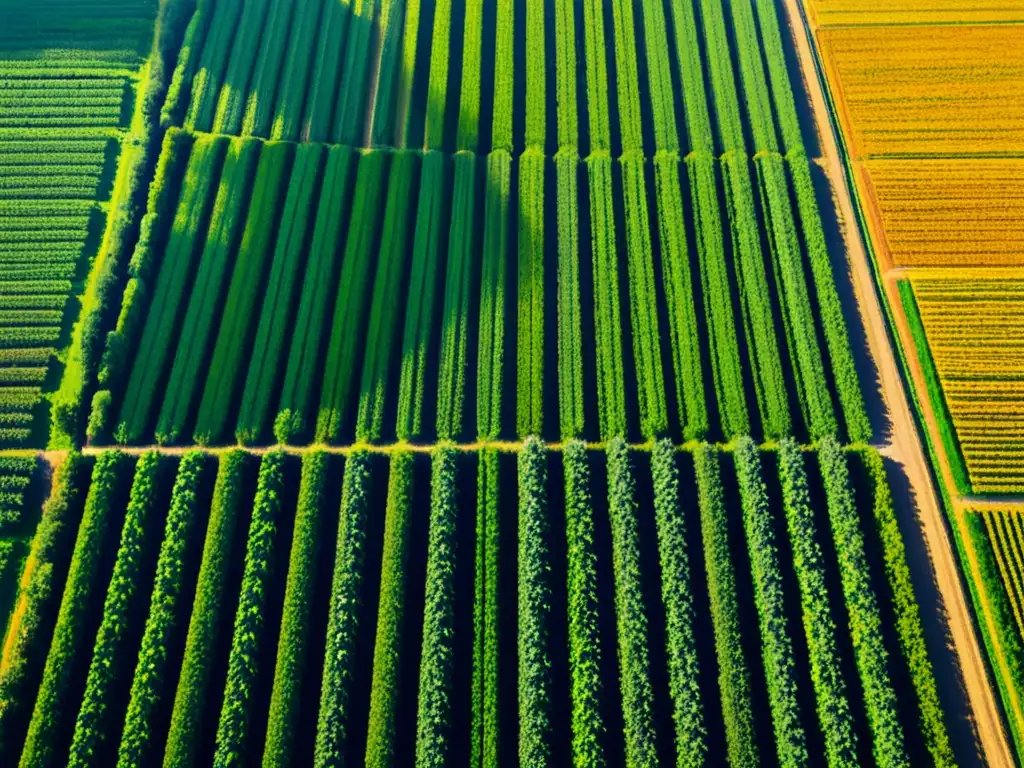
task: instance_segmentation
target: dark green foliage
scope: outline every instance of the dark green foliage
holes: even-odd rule
[[[304,9],[295,10],[296,0],[271,0],[267,9],[266,25],[259,50],[253,63],[254,67],[249,85],[244,114],[241,121],[241,135],[267,137],[274,117],[275,96],[284,62],[293,13],[302,14]]]
[[[60,760],[60,735],[66,717],[72,716],[77,702],[67,701],[71,679],[87,641],[82,636],[94,590],[103,588],[98,582],[101,561],[107,548],[108,531],[112,517],[116,523],[118,512],[113,508],[132,461],[129,457],[119,452],[111,451],[102,454],[96,461],[55,626],[22,752],[20,765],[24,768],[57,764]]]
[[[241,385],[248,345],[242,342],[249,337],[249,328],[257,311],[258,293],[268,257],[273,252],[274,230],[279,203],[289,186],[287,182],[293,150],[289,144],[270,142],[263,145],[253,184],[253,192],[233,271],[197,417],[194,438],[200,444],[214,443],[222,439],[226,423]]]
[[[686,514],[680,504],[679,472],[674,447],[667,438],[655,443],[650,457],[654,494],[653,500],[662,577],[662,596],[666,617],[666,638],[670,693],[672,698],[676,736],[677,768],[697,768],[704,765],[708,750],[704,711],[701,701],[694,623],[693,591],[691,586],[689,559],[686,544]]]
[[[441,446],[432,457],[432,469],[430,521],[427,546],[427,571],[423,612],[424,620],[420,668],[416,746],[416,765],[421,766],[445,766],[450,757],[452,698],[452,680],[454,665],[454,631],[457,503],[456,455],[453,449]]]
[[[153,759],[155,719],[157,710],[165,694],[169,647],[173,631],[184,621],[181,601],[192,537],[197,526],[198,498],[206,457],[202,452],[194,451],[184,455],[179,465],[165,524],[163,541],[157,563],[155,580],[133,680],[124,728],[121,735],[118,764],[119,768],[144,764]]]
[[[413,454],[400,452],[391,456],[381,573],[380,597],[374,650],[373,677],[370,699],[368,731],[365,764],[377,768],[386,768],[394,764],[396,745],[396,719],[401,694],[400,681],[402,662],[403,632],[406,603],[405,597],[411,508],[413,497],[412,477]]]
[[[585,445],[576,439],[566,444],[563,454],[565,485],[566,537],[569,542],[567,572],[569,652],[572,742],[573,762],[579,768],[604,765],[606,761],[603,746],[605,727],[601,712],[601,648],[598,618],[598,562],[595,548],[594,515],[590,486],[590,472]]]
[[[859,455],[869,474],[873,492],[872,508],[877,536],[881,542],[887,579],[891,589],[901,650],[910,670],[918,702],[921,731],[936,766],[954,766],[956,762],[952,750],[936,685],[935,673],[926,647],[919,606],[912,584],[906,549],[896,516],[892,494],[881,455],[874,448],[861,451]]]
[[[317,768],[346,763],[347,707],[352,683],[355,646],[359,629],[360,594],[364,576],[367,507],[369,500],[369,455],[363,452],[354,452],[346,460],[331,592],[314,758]]]
[[[77,716],[68,765],[81,766],[93,764],[108,737],[112,716],[116,723],[116,715],[109,711],[114,694],[112,690],[118,674],[125,672],[120,663],[121,655],[129,650],[125,647],[126,633],[133,618],[131,611],[144,564],[142,559],[149,520],[157,501],[157,483],[161,460],[159,452],[147,452],[138,461],[123,525],[116,559],[91,660],[82,702]]]
[[[186,291],[190,284],[195,256],[204,240],[207,222],[221,165],[229,140],[223,137],[198,137],[192,152],[177,211],[154,285],[152,298],[121,408],[118,439],[122,442],[134,442],[140,439],[148,426],[158,386],[165,381],[167,360],[176,343],[179,314]]]
[[[166,383],[166,392],[157,422],[156,435],[158,442],[173,442],[177,440],[191,412],[196,391],[201,386],[209,342],[220,308],[223,282],[233,264],[238,239],[249,203],[254,171],[261,147],[260,142],[233,140],[229,146],[204,248],[197,267],[180,333],[177,349]]]
[[[48,647],[45,641],[51,629],[52,610],[63,585],[55,582],[69,556],[68,545],[74,536],[81,510],[80,501],[87,486],[89,461],[76,452],[70,452],[56,471],[50,496],[44,506],[41,521],[36,530],[21,578],[19,591],[4,641],[0,674],[0,749],[6,754],[14,754],[31,694],[29,690],[37,681]]]
[[[221,457],[212,499],[203,552],[169,730],[163,764],[167,768],[184,768],[193,764],[203,725],[213,719],[213,714],[206,707],[212,670],[211,663],[217,643],[222,609],[227,599],[226,588],[241,500],[246,454],[235,449]]]
[[[297,140],[302,137],[310,141],[325,142],[330,141],[338,88],[337,75],[341,68],[351,17],[351,5],[339,2],[321,3],[305,3],[299,5],[299,12],[293,21],[286,63],[278,93],[278,107],[271,134],[276,138]]]
[[[356,435],[358,440],[376,440],[382,436],[383,425],[396,326],[409,239],[409,215],[412,198],[410,194],[416,169],[417,154],[410,152],[397,152],[392,161],[387,200],[385,208],[378,263],[373,285],[373,291],[360,389],[356,425]]]
[[[474,581],[474,639],[471,740],[471,766],[497,765],[501,754],[501,727],[498,702],[499,668],[499,627],[501,619],[499,598],[500,560],[500,538],[499,455],[494,449],[485,449],[479,453],[477,492],[476,542]]]
[[[623,710],[626,759],[631,766],[657,766],[657,753],[647,633],[648,623],[643,601],[636,491],[628,449],[622,438],[615,438],[608,446],[608,506],[611,519],[612,545],[621,696]]]
[[[223,699],[217,732],[214,764],[218,766],[242,765],[246,763],[250,710],[253,688],[261,672],[258,663],[265,634],[264,621],[267,609],[267,597],[274,555],[274,543],[279,525],[285,487],[284,465],[286,456],[283,452],[271,452],[262,459],[247,541],[245,564],[238,604],[235,615],[233,636]]]
[[[863,689],[867,715],[873,738],[873,754],[880,767],[909,766],[895,692],[888,674],[888,654],[883,642],[880,610],[872,584],[860,522],[850,481],[847,459],[842,449],[833,438],[826,438],[820,444],[818,454],[826,496],[834,544],[836,549],[857,668]]]
[[[743,651],[734,572],[730,553],[728,527],[719,458],[716,449],[702,443],[694,453],[705,564],[719,670],[718,678],[729,760],[732,765],[757,765],[759,752],[754,733],[749,669]]]
[[[518,456],[518,677],[519,727],[518,755],[521,765],[544,765],[551,758],[551,681],[549,658],[549,637],[551,618],[551,589],[550,582],[551,556],[548,542],[549,524],[546,490],[547,473],[546,469],[547,455],[544,445],[536,438],[528,438]]]
[[[302,469],[279,637],[263,758],[264,766],[286,765],[293,762],[305,664],[320,539],[321,521],[328,465],[328,454],[317,451],[304,455]]]
[[[759,620],[762,654],[779,766],[807,766],[809,762],[805,731],[801,722],[797,693],[797,674],[792,643],[788,630],[781,568],[767,492],[763,479],[758,447],[750,437],[742,437],[737,442],[733,452],[743,512],[743,520],[754,585],[754,597]]]
[[[837,629],[831,615],[824,560],[818,537],[804,460],[797,442],[791,438],[784,438],[779,445],[779,473],[782,490],[782,498],[802,609],[803,625],[807,642],[811,676],[814,684],[817,711],[829,766],[851,767],[857,765],[856,736],[844,679],[842,663],[836,643]]]
[[[301,145],[297,150],[283,209],[280,215],[276,244],[271,264],[241,400],[235,434],[241,444],[258,440],[265,431],[271,400],[281,373],[281,364],[294,306],[294,287],[304,263],[309,236],[309,219],[315,209],[313,199],[319,188],[320,170],[323,158],[323,148],[318,145]],[[222,407],[228,408],[229,399]]]

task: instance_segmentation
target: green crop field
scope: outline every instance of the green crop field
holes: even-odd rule
[[[497,766],[955,766],[974,746],[946,637],[903,468],[888,454],[882,403],[825,176],[810,155],[818,140],[805,106],[786,15],[772,0],[43,0],[33,6],[0,0],[0,446],[0,504],[0,764],[16,766]]]
[[[341,454],[225,453],[70,455],[58,471],[14,609],[19,632],[9,634],[0,679],[0,726],[5,754],[21,754],[21,765],[136,765],[247,764],[465,764],[492,764],[517,752],[522,764],[701,764],[726,753],[733,765],[906,764],[910,755],[948,757],[949,743],[917,610],[882,461],[869,449],[845,453],[831,437],[807,454],[790,438],[766,452],[744,437],[727,453],[705,444],[681,453],[666,439],[638,452],[616,438],[601,452],[573,440],[554,452],[532,437],[519,452],[442,447],[432,453],[360,448]],[[3,465],[5,488],[24,476],[23,462]]]
[[[773,9],[759,11],[773,28],[759,40],[753,5],[701,7],[702,25],[687,4],[561,4],[485,5],[478,1],[458,10],[440,2],[431,13],[414,3],[201,3],[189,26],[163,112],[171,123],[150,186],[143,240],[128,268],[129,284],[100,372],[100,410],[92,412],[96,438],[128,444],[327,443],[544,438],[724,439],[736,437],[867,440],[871,432],[829,258]],[[737,32],[735,71],[727,40],[726,9]],[[704,40],[708,56],[673,56]],[[525,49],[517,49],[514,32],[523,23]]]

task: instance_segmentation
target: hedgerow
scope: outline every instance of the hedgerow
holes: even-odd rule
[[[158,707],[165,695],[168,655],[173,633],[183,620],[181,603],[192,536],[197,525],[198,497],[207,457],[197,450],[182,457],[172,492],[161,545],[147,620],[144,628],[118,753],[118,768],[143,764],[153,759],[155,720]]]
[[[424,620],[420,668],[416,740],[416,765],[441,766],[448,764],[450,748],[452,701],[452,680],[454,665],[454,634],[456,543],[457,496],[456,457],[454,450],[443,446],[432,457],[432,467],[430,522],[427,545],[427,569],[423,612]]]
[[[519,733],[518,752],[520,763],[526,765],[545,765],[551,754],[551,687],[549,635],[551,619],[550,552],[548,540],[549,524],[546,493],[547,455],[544,445],[535,436],[526,440],[518,456],[518,580],[518,683]]]
[[[132,619],[132,610],[144,566],[142,559],[149,520],[157,501],[157,483],[162,459],[160,454],[154,451],[142,455],[137,464],[113,572],[107,591],[102,618],[94,646],[82,702],[79,708],[68,760],[68,765],[87,766],[97,759],[108,737],[112,718],[117,719],[109,710],[114,701],[113,685],[122,669],[118,661],[121,655],[129,650],[125,645],[127,632]]]
[[[754,733],[749,669],[743,651],[734,572],[730,553],[728,527],[719,458],[715,449],[706,444],[700,444],[694,454],[707,582],[719,669],[718,679],[729,761],[734,765],[757,765],[759,752]]]
[[[419,195],[410,271],[408,300],[405,315],[396,423],[396,436],[401,440],[419,435],[422,428],[426,369],[434,326],[436,287],[442,237],[446,167],[445,157],[439,152],[428,152],[423,155]]]
[[[734,447],[734,458],[743,513],[743,520],[754,585],[754,601],[758,612],[763,662],[779,766],[807,766],[810,760],[797,697],[797,673],[792,643],[787,625],[785,600],[781,567],[757,445],[750,437],[741,437]]]
[[[395,758],[397,712],[401,694],[400,681],[406,602],[407,565],[413,485],[412,477],[413,454],[399,451],[391,456],[381,569],[381,582],[368,720],[369,720],[365,758],[365,765],[381,768],[392,765]]]
[[[320,548],[320,533],[328,465],[328,455],[318,450],[304,456],[288,567],[283,609],[279,632],[263,759],[264,765],[283,765],[292,761],[299,719],[300,701],[306,658],[318,555]]]
[[[859,517],[850,481],[847,458],[834,438],[829,437],[821,441],[818,452],[834,544],[836,549],[858,674],[862,685],[868,721],[872,731],[874,756],[880,767],[909,766],[895,692],[888,674],[888,654],[883,641],[881,616],[871,579]]]
[[[500,661],[499,657],[500,607],[499,593],[500,565],[500,542],[499,455],[494,449],[484,449],[479,455],[477,490],[476,541],[474,581],[474,647],[471,708],[471,739],[470,752],[472,765],[495,765],[501,756],[501,727],[498,699]]]
[[[224,766],[246,764],[253,688],[260,674],[259,659],[265,635],[264,625],[275,543],[285,488],[285,453],[277,451],[265,455],[262,460],[248,534],[244,570],[234,622],[234,628],[223,699],[216,736],[215,765]]]
[[[366,452],[354,452],[346,458],[331,592],[314,755],[314,765],[320,768],[346,762],[347,710],[353,674],[355,644],[359,629],[360,603],[366,540],[366,519],[368,515],[370,459]]]
[[[65,717],[72,714],[77,703],[67,700],[75,667],[80,661],[86,640],[82,636],[95,590],[100,588],[100,564],[107,549],[108,529],[119,513],[113,508],[132,459],[116,450],[104,453],[96,459],[71,562],[38,691],[21,754],[21,765],[25,767],[51,764],[61,760],[61,735]]]
[[[676,738],[677,768],[697,768],[704,765],[708,749],[706,728],[699,683],[699,671],[694,630],[694,606],[687,549],[686,516],[680,505],[679,472],[673,444],[667,438],[655,442],[651,455],[651,468],[654,496],[653,501],[662,578],[661,594],[666,616],[666,644],[670,694],[672,699]]]
[[[630,765],[657,765],[656,735],[654,725],[654,699],[651,685],[648,643],[648,624],[643,599],[635,482],[627,446],[622,438],[614,438],[609,445],[607,455],[608,479],[608,506],[611,519],[612,546],[621,697],[623,710],[626,759]]]
[[[798,443],[793,438],[784,438],[779,445],[779,475],[782,488],[782,498],[800,598],[804,631],[807,642],[811,676],[814,686],[817,712],[829,766],[857,766],[857,740],[837,643],[837,629],[832,617],[826,579],[825,563],[819,542],[804,460]]]
[[[203,725],[213,718],[207,706],[212,661],[218,639],[221,613],[227,599],[226,589],[240,507],[246,459],[246,454],[238,449],[221,456],[212,498],[203,551],[175,697],[173,705],[163,763],[166,768],[182,768],[193,764]]]
[[[567,564],[568,620],[572,747],[573,760],[576,767],[605,765],[603,741],[606,728],[601,714],[601,664],[602,652],[598,619],[598,563],[595,548],[594,514],[590,486],[590,472],[585,445],[580,440],[573,440],[566,444],[563,453],[565,484],[566,535],[569,542]]]

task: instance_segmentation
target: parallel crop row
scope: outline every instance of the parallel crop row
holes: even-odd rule
[[[455,539],[457,512],[456,455],[451,449],[441,448],[432,461],[430,520],[427,548],[427,571],[423,611],[424,619],[422,652],[420,668],[416,744],[416,763],[425,766],[444,766],[450,758],[452,698],[452,677],[456,661],[454,654],[455,571],[457,554]]]
[[[199,512],[199,492],[206,456],[199,452],[192,452],[181,458],[164,527],[164,535],[157,561],[149,611],[143,632],[118,753],[118,768],[144,763],[152,759],[156,739],[158,708],[169,692],[168,668],[171,664],[170,651],[174,631],[181,624],[184,607],[180,605],[187,577],[186,567]]]

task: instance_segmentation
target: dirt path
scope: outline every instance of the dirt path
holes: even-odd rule
[[[886,330],[886,320],[874,287],[870,259],[856,224],[857,220],[829,111],[797,0],[784,0],[795,42],[798,57],[819,130],[819,141],[823,156],[819,162],[829,178],[838,204],[837,214],[842,222],[857,302],[870,350],[878,368],[879,386],[887,406],[891,429],[876,446],[883,455],[902,465],[917,503],[917,523],[930,556],[936,584],[947,616],[951,642],[958,660],[979,743],[988,764],[992,766],[1010,766],[1014,764],[995,698],[959,575],[953,546],[946,529],[942,510],[928,471],[926,459]]]

